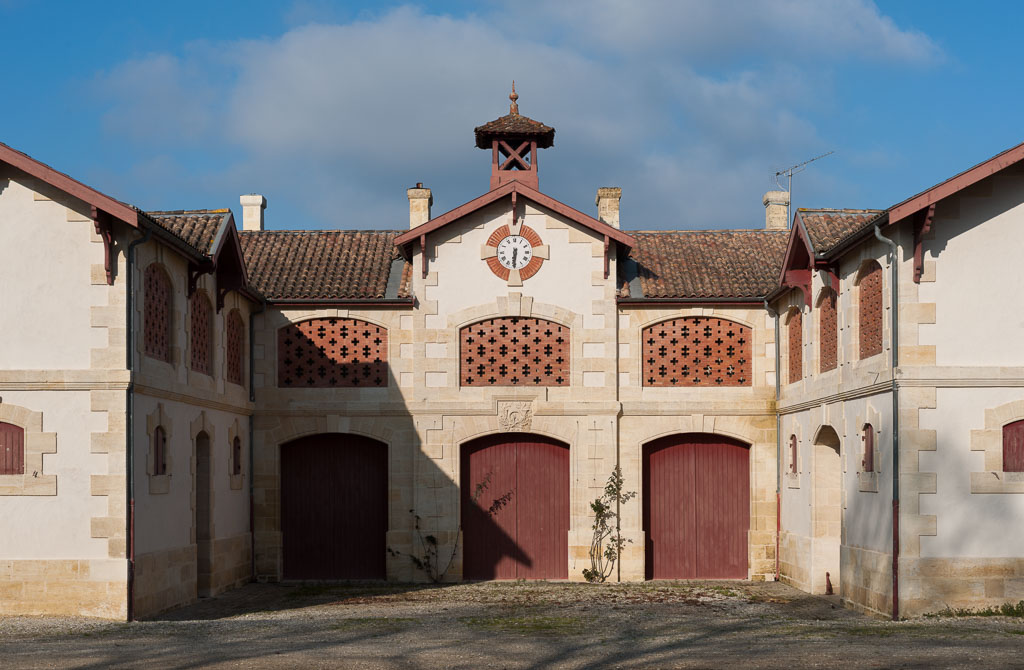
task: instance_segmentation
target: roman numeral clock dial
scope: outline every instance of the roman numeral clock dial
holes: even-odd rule
[[[481,249],[481,258],[486,261],[492,272],[501,279],[507,281],[508,286],[522,286],[524,281],[537,273],[545,260],[549,258],[549,247],[543,244],[538,234],[532,228],[520,223],[515,223],[498,227],[490,236],[487,242]]]

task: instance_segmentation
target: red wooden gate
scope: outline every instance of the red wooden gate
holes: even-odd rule
[[[492,435],[462,445],[461,495],[464,542],[463,575],[465,579],[566,579],[568,575],[569,483],[569,450],[567,445],[540,435]],[[492,513],[487,513],[495,501],[507,496],[507,503]]]
[[[697,434],[667,436],[644,446],[643,474],[644,482],[643,521],[646,538],[646,578],[651,579],[728,578],[746,579],[748,570],[749,490],[749,449],[741,443],[717,436]]]
[[[283,538],[283,579],[384,579],[386,575],[386,535],[388,523],[387,445],[365,437],[348,434],[318,434],[293,441],[281,446],[281,527]]]

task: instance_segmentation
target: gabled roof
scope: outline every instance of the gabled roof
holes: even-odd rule
[[[801,209],[796,210],[797,225],[802,225],[807,234],[813,255],[820,256],[826,255],[845,239],[868,226],[873,225],[880,216],[884,214],[884,210],[860,209]]]
[[[131,226],[138,227],[138,211],[130,205],[119,201],[92,188],[5,144],[0,143],[0,162],[5,162],[46,183],[96,208],[105,212]]]
[[[244,232],[240,233],[241,245],[252,284],[272,302],[410,301],[411,265],[400,256],[394,243],[399,231],[336,231],[278,231]]]
[[[403,252],[409,257],[408,246],[423,236],[431,233],[487,205],[506,197],[520,195],[535,203],[567,218],[602,236],[606,236],[627,248],[635,246],[635,239],[630,235],[583,213],[519,182],[512,181],[429,221],[399,235],[393,240],[396,245],[404,247]]]
[[[230,209],[217,209],[215,210],[192,210],[150,211],[146,212],[157,224],[180,239],[188,245],[200,253],[211,257],[214,253],[213,244],[219,230],[233,218]]]
[[[636,243],[626,259],[619,263],[619,298],[633,300],[710,299],[760,301],[776,287],[788,238],[788,231],[744,230],[722,230],[718,231],[657,231],[633,233]]]
[[[976,183],[1024,159],[1024,142],[994,156],[956,175],[889,208],[889,223],[896,223],[920,210]]]

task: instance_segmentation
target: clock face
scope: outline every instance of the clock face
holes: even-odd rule
[[[527,266],[533,258],[533,248],[529,241],[524,237],[519,235],[509,235],[500,241],[497,246],[497,256],[498,260],[502,266],[511,270],[521,270]]]

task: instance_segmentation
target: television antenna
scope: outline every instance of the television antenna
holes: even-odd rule
[[[835,151],[830,151],[785,169],[775,172],[774,176],[775,182],[780,190],[784,190],[782,186],[779,182],[779,177],[782,176],[788,178],[788,183],[785,189],[789,194],[789,205],[787,208],[787,227],[792,221],[792,214],[791,210],[793,201],[792,194],[792,185],[793,175],[804,171],[810,163],[826,157],[835,153]]]

